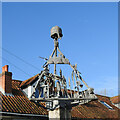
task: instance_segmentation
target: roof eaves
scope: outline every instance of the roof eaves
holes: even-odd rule
[[[23,116],[36,117],[48,117],[48,115],[44,115],[32,114],[25,114],[19,113],[7,112],[1,112],[0,110],[0,114],[15,115],[16,116]]]

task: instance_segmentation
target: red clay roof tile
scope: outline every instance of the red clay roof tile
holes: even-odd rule
[[[71,113],[72,111],[72,117],[79,118],[118,118],[118,111],[119,109],[114,106],[114,108],[113,106],[114,110],[110,110],[99,102],[97,99],[96,101],[92,101],[87,104],[76,106],[78,107],[73,107]]]
[[[3,94],[2,99],[2,105],[3,107],[2,111],[5,112],[9,112],[7,111],[17,113],[21,113],[26,114],[24,113],[35,114],[39,114],[43,115],[43,111],[46,116],[48,113],[46,110],[40,107],[39,107],[34,103],[30,101],[29,100],[28,98],[21,96],[4,96]]]
[[[120,103],[120,95],[112,97],[110,99],[112,103],[116,104]]]

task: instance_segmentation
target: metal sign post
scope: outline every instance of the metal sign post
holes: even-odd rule
[[[71,116],[70,112],[73,106],[79,105],[80,104],[84,104],[96,99],[97,99],[96,95],[94,93],[94,89],[89,87],[86,82],[85,82],[81,76],[81,74],[77,69],[77,65],[71,65],[71,64],[67,58],[66,59],[64,55],[61,51],[60,52],[58,39],[61,39],[63,35],[62,33],[62,29],[57,26],[56,26],[51,29],[51,38],[54,39],[54,49],[52,53],[49,58],[50,59],[46,59],[46,63],[43,66],[44,70],[40,72],[37,82],[33,83],[35,84],[34,89],[29,99],[32,101],[48,110],[49,110],[49,116],[50,120],[52,118],[64,119],[71,118]],[[71,82],[69,77],[69,86],[67,86],[67,81],[63,74],[62,76],[62,71],[60,68],[60,75],[57,75],[56,72],[56,65],[59,64],[67,64],[73,69],[72,74],[73,88],[78,88],[75,90],[68,90],[68,87],[72,88],[71,87]],[[48,64],[49,66],[50,64],[54,64],[54,74],[50,73]],[[83,87],[84,84],[87,88],[86,90],[82,91],[79,89]],[[40,103],[41,101],[46,103],[45,104],[43,107]],[[39,97],[36,98],[36,91],[38,91]],[[74,82],[74,78],[76,82],[75,84]],[[59,57],[58,55],[59,52]],[[56,82],[56,86],[55,84]]]

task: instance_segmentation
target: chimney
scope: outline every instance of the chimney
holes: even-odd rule
[[[8,67],[10,66],[6,65],[2,67],[2,73],[0,75],[0,88],[3,94],[12,94],[12,73],[10,72],[8,72]]]

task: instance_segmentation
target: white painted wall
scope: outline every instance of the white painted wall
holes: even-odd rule
[[[24,89],[23,90],[24,94],[29,98],[31,95],[33,91],[33,87],[35,84],[35,82],[32,86],[28,86],[28,88]]]
[[[29,99],[32,93],[32,86],[29,86],[28,89],[28,97]]]

